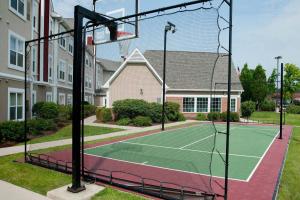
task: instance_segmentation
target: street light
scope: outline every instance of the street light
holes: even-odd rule
[[[164,52],[163,69],[163,101],[162,118],[162,131],[166,130],[165,129],[165,97],[166,90],[165,86],[166,72],[166,54],[167,38],[167,34],[170,30],[171,31],[173,35],[176,31],[176,25],[170,22],[167,22],[167,25],[165,26],[164,33]]]

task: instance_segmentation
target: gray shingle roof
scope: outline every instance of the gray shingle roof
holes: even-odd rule
[[[121,63],[121,62],[111,60],[99,58],[97,58],[97,63],[101,64],[104,69],[104,70],[109,71],[115,71],[120,67]]]
[[[198,89],[211,90],[211,77],[218,55],[217,53],[196,52],[174,51],[167,51],[166,72],[166,84],[172,89]],[[227,74],[228,58],[225,54],[221,54],[216,65],[213,79],[214,81],[213,86],[217,89],[227,89]],[[161,77],[163,73],[163,51],[155,50],[147,50],[144,54],[145,57]],[[232,69],[232,90],[243,90],[238,76],[234,66]]]

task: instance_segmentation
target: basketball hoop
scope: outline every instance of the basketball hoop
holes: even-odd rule
[[[122,57],[125,61],[127,57],[129,52],[127,51],[129,51],[129,47],[131,42],[131,40],[127,38],[131,38],[129,37],[134,35],[133,34],[128,32],[120,31],[117,32],[117,37],[119,41],[118,44],[119,42],[119,49],[121,57],[121,59]]]

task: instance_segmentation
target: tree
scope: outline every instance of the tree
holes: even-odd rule
[[[277,74],[277,70],[275,69],[273,69],[272,73],[268,79],[267,83],[268,85],[268,94],[271,95],[275,93],[276,92],[276,88]]]
[[[293,97],[294,93],[300,89],[300,69],[294,64],[287,63],[288,64],[285,64],[284,72],[285,70],[284,81],[284,96],[285,100],[291,100],[293,103]]]
[[[268,88],[265,71],[261,65],[258,65],[255,69],[253,73],[253,82],[251,85],[251,91],[253,100],[256,102],[258,108],[259,108],[261,103],[263,102],[266,97],[268,93]]]
[[[248,119],[252,114],[255,110],[255,103],[251,101],[246,101],[242,103],[241,106],[241,110],[242,116],[247,118]]]
[[[241,72],[240,79],[241,83],[243,87],[244,91],[241,96],[243,102],[245,101],[252,100],[252,93],[251,86],[253,82],[253,70],[252,70],[248,68],[248,64],[246,63],[243,68]]]

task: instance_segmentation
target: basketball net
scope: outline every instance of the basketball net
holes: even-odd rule
[[[129,48],[131,41],[130,39],[124,39],[127,38],[133,35],[132,34],[132,33],[122,31],[118,31],[117,35],[118,39],[119,40],[121,40],[117,43],[119,44],[119,49],[120,55],[123,60],[127,60],[126,59],[129,53]],[[125,40],[122,40],[123,39]]]

